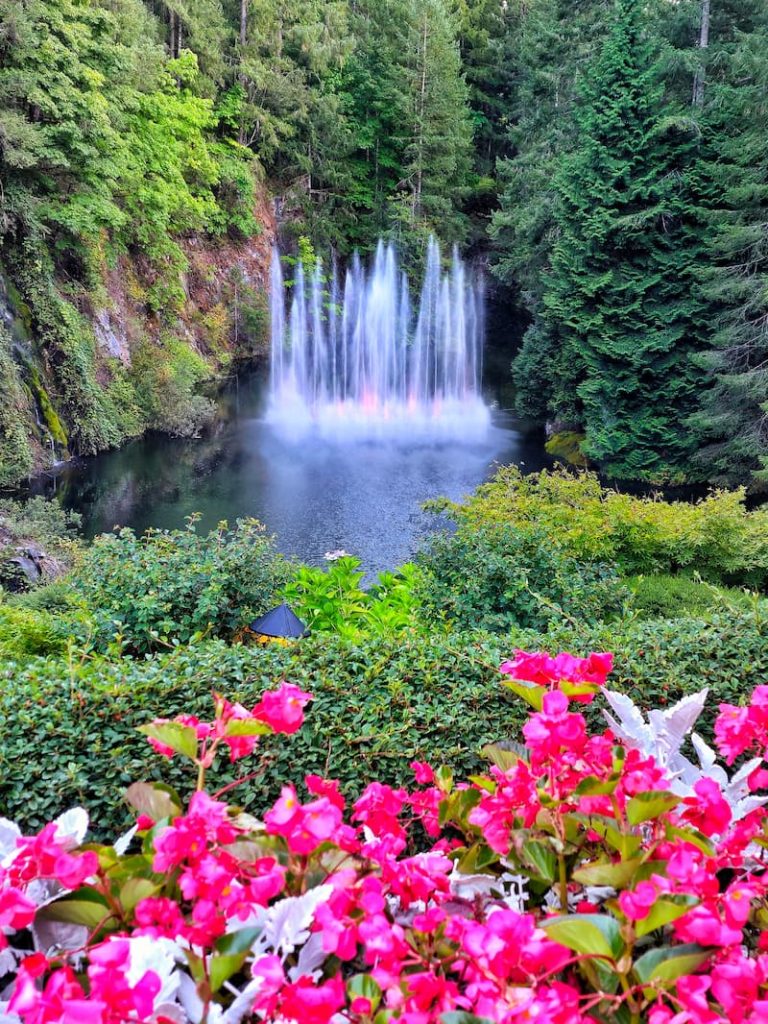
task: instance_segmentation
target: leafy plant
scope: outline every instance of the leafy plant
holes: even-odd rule
[[[197,533],[197,517],[190,517],[186,529],[172,531],[150,530],[138,537],[130,528],[99,537],[85,555],[71,582],[93,610],[97,642],[102,648],[116,639],[128,653],[141,654],[191,640],[194,635],[228,636],[273,605],[289,573],[288,563],[278,554],[262,526],[256,520],[239,520],[233,529],[224,522],[204,536]]]
[[[437,534],[417,559],[424,575],[418,590],[427,618],[444,620],[458,629],[484,628],[502,631],[514,626],[544,629],[551,620],[568,618],[591,622],[617,615],[629,593],[621,585],[616,572],[606,563],[578,560],[558,545],[557,538],[542,529],[519,530],[503,523],[473,524],[461,525],[453,535]]]

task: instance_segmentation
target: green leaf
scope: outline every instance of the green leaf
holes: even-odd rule
[[[618,889],[622,889],[627,887],[642,864],[642,858],[637,857],[617,862],[602,860],[583,864],[573,872],[573,879],[583,885],[608,886]]]
[[[180,754],[193,760],[197,757],[198,744],[195,729],[177,722],[168,722],[159,724],[153,723],[137,727],[138,731],[168,747]]]
[[[491,1019],[480,1017],[464,1011],[447,1011],[440,1015],[440,1021],[444,1024],[492,1024]]]
[[[698,900],[692,896],[681,895],[672,897],[660,896],[654,904],[647,917],[635,923],[636,934],[641,937],[671,922],[685,914],[691,907],[697,904]]]
[[[381,990],[377,982],[369,974],[357,974],[350,978],[347,984],[347,992],[350,1000],[360,997],[370,1000],[372,1012],[375,1012],[380,1003],[382,994]]]
[[[667,985],[694,971],[712,955],[711,951],[696,944],[685,944],[678,946],[666,946],[650,950],[641,956],[634,964],[634,971],[641,983],[661,982]]]
[[[541,926],[551,939],[582,955],[605,957],[614,960],[618,959],[624,948],[619,925],[615,919],[603,914],[592,914],[588,915],[565,915],[542,921]]]
[[[239,953],[211,956],[209,960],[209,968],[210,984],[212,992],[218,991],[224,983],[238,971],[244,963],[247,956],[247,950]]]
[[[537,711],[541,711],[543,704],[543,696],[548,692],[546,688],[530,683],[508,679],[502,680],[502,685],[519,695]]]
[[[137,782],[128,787],[124,796],[127,803],[141,814],[145,814],[155,822],[181,815],[182,809],[180,799],[171,788],[158,783]]]
[[[674,794],[667,791],[651,791],[644,793],[638,794],[628,802],[626,810],[627,820],[633,826],[649,820],[656,819],[679,804],[680,798]]]
[[[714,847],[711,841],[702,833],[692,828],[680,828],[667,823],[666,830],[666,834],[667,838],[679,838],[686,842],[690,843],[708,856],[714,856]]]
[[[619,776],[612,776],[607,779],[601,779],[595,776],[588,776],[582,780],[576,788],[574,794],[578,796],[607,795],[612,794],[615,790],[619,780]]]
[[[548,844],[534,840],[529,840],[524,843],[521,850],[521,857],[526,864],[535,871],[538,877],[549,884],[553,883],[557,875],[558,862],[555,852]]]
[[[126,912],[132,911],[141,900],[154,895],[160,890],[161,884],[153,882],[149,879],[143,878],[129,878],[120,889],[119,898],[120,904]]]
[[[503,749],[499,744],[488,744],[481,749],[481,755],[488,760],[502,771],[505,772],[514,767],[521,759],[521,755],[512,750]]]
[[[43,908],[38,912],[39,916],[49,920],[83,925],[91,929],[98,927],[112,916],[110,909],[103,898],[90,890],[84,890],[74,898],[67,898],[54,902]]]
[[[272,730],[266,723],[262,723],[255,719],[233,719],[227,724],[224,735],[228,737],[258,736],[271,734]]]
[[[231,932],[222,936],[216,941],[215,946],[217,952],[223,954],[237,954],[247,952],[251,950],[256,940],[261,933],[262,929],[257,927],[248,927]]]

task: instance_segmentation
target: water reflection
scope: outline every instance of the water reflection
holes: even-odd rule
[[[202,528],[209,529],[221,520],[253,515],[278,535],[280,549],[316,564],[329,549],[342,548],[359,556],[370,571],[393,566],[409,558],[429,520],[419,509],[424,500],[441,494],[458,499],[488,476],[496,462],[523,462],[532,470],[546,463],[539,439],[527,439],[501,410],[494,411],[494,425],[483,443],[422,445],[367,442],[340,446],[312,439],[292,444],[279,437],[262,419],[263,382],[253,375],[243,380],[225,399],[225,417],[216,434],[189,442],[154,435],[64,469],[44,487],[55,490],[64,505],[83,514],[85,531],[90,536],[124,524],[140,531],[148,527],[173,528],[183,525],[185,516],[200,512]]]

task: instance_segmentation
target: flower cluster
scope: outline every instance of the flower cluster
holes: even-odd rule
[[[609,654],[579,658],[518,652],[502,669],[534,705],[517,752],[508,748],[487,775],[456,783],[447,770],[414,761],[414,787],[395,788],[372,780],[349,806],[337,782],[314,775],[287,785],[260,821],[197,788],[186,806],[169,787],[145,784],[128,797],[142,810],[135,829],[112,847],[85,845],[58,820],[33,837],[17,837],[0,870],[0,960],[14,978],[0,998],[0,1021],[27,1024],[126,1024],[242,1024],[259,1021],[317,1024],[457,1024],[470,1022],[588,1024],[609,1020],[670,1024],[764,1024],[768,1019],[768,821],[760,803],[734,806],[724,769],[684,786],[652,756],[610,732],[591,733],[578,706],[594,698],[611,667]],[[251,752],[260,728],[293,733],[310,696],[286,683],[250,712],[217,696],[214,722],[202,723],[184,716],[143,729],[162,754],[183,754],[200,769],[211,766],[211,752],[224,744],[234,759]],[[762,743],[762,693],[745,709],[721,708],[717,737],[728,760]],[[728,719],[744,712],[746,735],[737,741]]]

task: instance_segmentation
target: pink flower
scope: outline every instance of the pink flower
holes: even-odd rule
[[[651,881],[641,881],[634,890],[621,892],[619,896],[619,905],[622,911],[630,921],[644,920],[649,914],[657,898],[657,888]]]
[[[725,832],[731,820],[732,814],[730,807],[723,797],[719,784],[711,778],[700,778],[694,786],[695,796],[684,798],[683,803],[685,809],[682,814],[683,818],[707,836],[719,835]]]
[[[420,785],[433,785],[435,781],[435,776],[434,771],[430,765],[425,762],[413,761],[410,766],[413,771],[416,783]]]
[[[260,702],[253,708],[253,715],[270,726],[275,733],[292,734],[299,730],[304,720],[303,708],[313,699],[312,695],[303,691],[295,685],[283,682],[277,691],[265,691]]]

